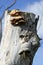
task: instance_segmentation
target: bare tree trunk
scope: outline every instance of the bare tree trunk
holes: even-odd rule
[[[0,40],[1,42],[2,34],[2,20],[4,16],[6,10],[7,10],[13,6],[16,2],[16,0],[14,0],[14,2],[8,6],[7,6],[3,12],[2,18],[1,16],[0,19]],[[0,9],[4,6],[3,4],[1,7],[0,5]]]
[[[10,13],[6,12],[8,13],[5,13],[5,22],[4,20],[5,24],[4,33],[3,34],[1,43],[0,48],[0,65],[32,65],[33,58],[35,54],[35,53],[37,50],[40,44],[39,43],[39,39],[37,35],[36,28],[37,24],[36,26],[35,22],[36,24],[35,19],[35,15],[33,13],[29,13],[23,12],[17,10],[13,10],[15,11],[11,11]]]

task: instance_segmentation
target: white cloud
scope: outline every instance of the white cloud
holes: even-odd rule
[[[37,32],[40,38],[43,38],[43,1],[38,1],[40,2],[35,2],[32,4],[28,4],[24,10],[24,11],[31,12],[35,13],[35,14],[40,16],[40,17],[37,28],[38,31]]]

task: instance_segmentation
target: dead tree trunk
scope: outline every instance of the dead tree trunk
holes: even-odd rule
[[[0,65],[32,65],[33,59],[35,54],[37,50],[40,45],[39,41],[39,37],[38,37],[36,29],[38,19],[36,22],[35,14],[31,13],[22,12],[18,10],[14,10],[10,12],[8,10],[7,15],[5,12],[5,22],[4,20],[5,24],[4,28],[5,27],[4,29],[4,33],[3,34],[1,43],[0,48]]]

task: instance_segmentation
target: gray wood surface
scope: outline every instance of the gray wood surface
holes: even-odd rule
[[[0,65],[32,65],[32,62],[35,54],[37,50],[40,45],[39,40],[39,38],[37,34],[36,28],[37,24],[35,27],[35,18],[33,17],[34,20],[30,19],[29,19],[28,18],[31,17],[32,19],[32,15],[30,16],[29,15],[29,13],[26,13],[25,14],[26,19],[28,19],[27,21],[26,22],[21,24],[21,23],[17,25],[15,25],[11,24],[11,20],[10,22],[11,18],[11,16],[7,13],[5,16],[5,25],[4,32],[2,38],[0,49]],[[31,14],[33,13],[30,13]],[[34,13],[33,15],[34,16]],[[28,15],[28,16],[27,17],[27,15]],[[34,22],[34,23],[33,24],[33,22]]]

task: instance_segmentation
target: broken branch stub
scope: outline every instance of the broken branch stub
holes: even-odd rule
[[[5,59],[1,58],[2,59],[4,59],[2,61],[6,62],[4,64],[7,65],[32,65],[33,59],[36,52],[40,45],[39,40],[39,38],[37,34],[36,27],[38,25],[35,25],[36,21],[35,22],[36,17],[35,19],[35,14],[26,12],[23,12],[18,10],[14,10],[8,13],[7,17],[8,17],[8,18],[6,22],[7,22],[6,25],[5,29],[6,29],[4,32],[3,39],[1,43],[2,44],[1,49],[3,48],[4,50],[3,49],[3,53],[4,54],[0,53],[4,58]],[[10,19],[9,20],[9,16],[8,15],[10,15]],[[3,40],[4,40],[4,41],[3,42]],[[7,44],[7,45],[6,46],[6,44]],[[1,61],[1,60],[0,59],[0,61]],[[2,64],[2,65],[3,65],[3,64]]]

